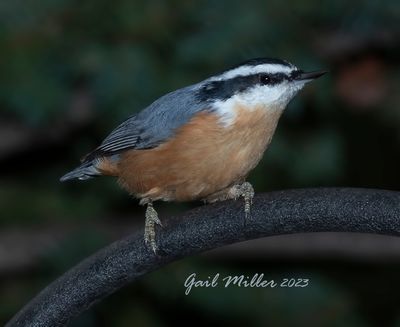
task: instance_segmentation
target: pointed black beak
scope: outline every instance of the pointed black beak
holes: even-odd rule
[[[298,81],[310,81],[320,77],[328,72],[329,71],[315,71],[311,72],[300,72],[294,79]]]

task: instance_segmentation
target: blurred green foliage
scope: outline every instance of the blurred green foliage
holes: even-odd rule
[[[166,92],[194,83],[243,60],[263,56],[284,58],[307,70],[326,68],[332,73],[308,87],[289,105],[267,154],[250,178],[258,191],[297,187],[326,186],[356,186],[398,189],[400,180],[399,164],[400,127],[398,58],[399,46],[386,41],[399,35],[399,1],[300,0],[296,1],[217,1],[47,0],[2,0],[0,7],[0,124],[16,124],[15,130],[29,140],[9,153],[4,150],[11,139],[0,137],[0,225],[2,230],[12,227],[27,231],[33,227],[68,224],[81,227],[81,232],[71,233],[56,249],[52,249],[29,271],[6,275],[0,281],[0,322],[4,322],[27,300],[53,278],[109,240],[106,236],[88,226],[104,222],[124,222],[144,212],[110,179],[59,185],[58,177],[78,163],[78,158],[96,146],[116,124],[144,107]],[[74,326],[164,326],[179,322],[179,304],[185,309],[182,316],[188,318],[192,314],[205,324],[205,313],[215,323],[229,321],[232,326],[246,324],[250,326],[275,325],[312,325],[313,320],[324,326],[366,326],[365,317],[354,309],[357,305],[349,289],[345,290],[316,272],[313,287],[298,293],[276,290],[272,292],[239,290],[195,291],[192,297],[184,297],[181,287],[186,272],[207,270],[203,260],[173,265],[148,277],[137,285],[122,291],[81,317]],[[379,101],[367,103],[354,101],[356,91],[364,86],[348,87],[347,70],[356,73],[357,63],[372,57],[378,68],[375,76],[358,78],[381,91]],[[162,217],[197,204],[169,205],[158,204]],[[91,113],[90,119],[77,128],[70,121],[78,121],[85,109]],[[242,272],[246,267],[214,265],[212,269]],[[88,101],[82,110],[73,107],[83,94]],[[281,277],[280,267],[263,267]],[[165,320],[168,313],[163,307],[173,311],[177,318]],[[54,143],[41,145],[42,140],[55,139]],[[38,134],[38,141],[28,143]]]

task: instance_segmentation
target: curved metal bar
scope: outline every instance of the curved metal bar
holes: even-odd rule
[[[196,208],[180,216],[163,221],[165,226],[157,235],[160,250],[156,257],[144,244],[142,231],[114,243],[104,248],[74,267],[48,286],[32,300],[8,322],[7,327],[24,326],[65,326],[68,322],[91,306],[130,282],[173,261],[211,249],[237,242],[274,235],[307,232],[354,232],[400,235],[400,192],[368,189],[334,188],[321,188],[319,189],[304,189],[280,191],[257,195],[254,199],[250,220],[244,221],[243,201],[228,201]]]

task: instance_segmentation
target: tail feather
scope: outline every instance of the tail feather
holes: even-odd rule
[[[62,182],[73,179],[85,180],[88,179],[101,175],[100,171],[95,167],[92,161],[84,163],[82,165],[71,171],[66,174],[60,178],[61,183]]]

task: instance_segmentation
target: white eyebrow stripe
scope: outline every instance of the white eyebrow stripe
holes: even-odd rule
[[[251,66],[242,66],[226,72],[219,76],[210,78],[209,80],[212,81],[226,80],[234,78],[238,76],[246,76],[255,74],[260,73],[286,73],[288,74],[297,69],[295,66],[286,66],[278,64],[261,64],[263,65]]]

